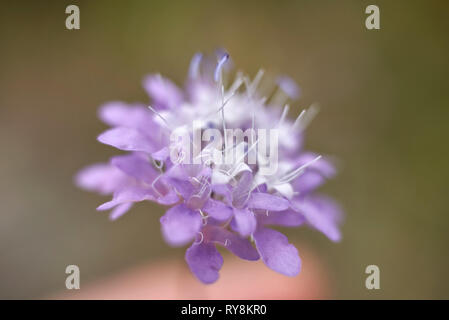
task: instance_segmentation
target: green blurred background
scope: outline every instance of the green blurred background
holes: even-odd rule
[[[220,46],[230,51],[236,67],[254,75],[260,66],[273,73],[286,72],[302,86],[303,98],[294,106],[292,115],[313,102],[320,102],[321,112],[308,128],[307,147],[321,153],[334,155],[339,161],[341,172],[322,190],[338,199],[346,211],[342,243],[334,244],[318,233],[304,228],[287,231],[291,240],[306,244],[325,263],[333,289],[333,298],[449,298],[449,232],[448,153],[449,121],[449,1],[319,1],[5,1],[0,5],[0,298],[35,298],[64,289],[65,267],[71,263],[80,266],[83,284],[114,273],[126,267],[166,257],[183,258],[183,250],[170,249],[161,239],[158,220],[164,209],[148,203],[139,204],[128,214],[114,223],[109,222],[105,213],[96,212],[94,208],[106,199],[77,189],[72,182],[73,176],[83,165],[105,160],[117,151],[96,142],[95,138],[105,127],[96,117],[97,106],[108,100],[149,101],[139,83],[146,73],[159,72],[182,84],[192,55],[197,51],[210,52]],[[365,266],[377,264],[381,271],[381,290],[368,291],[365,287]],[[377,3],[381,13],[381,29],[370,31],[365,28],[365,7]],[[70,4],[80,5],[81,30],[65,29],[65,7]]]

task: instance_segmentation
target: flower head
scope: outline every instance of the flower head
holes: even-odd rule
[[[148,200],[170,207],[160,219],[162,234],[167,243],[173,246],[191,245],[186,252],[185,258],[193,274],[204,283],[211,283],[217,280],[223,259],[216,246],[223,246],[240,258],[248,260],[262,260],[270,269],[292,277],[300,272],[301,261],[297,250],[282,233],[271,228],[275,226],[294,227],[307,225],[320,231],[333,241],[341,240],[339,225],[343,216],[337,204],[329,198],[316,194],[315,190],[327,180],[335,175],[335,168],[326,157],[302,150],[303,131],[317,111],[314,106],[304,111],[293,121],[288,118],[289,107],[287,103],[299,97],[301,91],[293,80],[285,76],[279,77],[273,92],[259,90],[264,71],[259,71],[253,79],[238,72],[230,85],[225,85],[226,66],[230,58],[228,53],[221,53],[214,63],[199,54],[195,55],[190,66],[186,89],[182,90],[169,80],[159,75],[148,75],[142,84],[152,100],[151,106],[113,102],[103,105],[99,112],[100,119],[112,127],[98,136],[98,141],[128,153],[113,157],[106,163],[89,166],[78,173],[76,181],[81,188],[112,195],[112,199],[99,206],[96,210],[111,210],[110,219],[117,219],[129,210],[135,202]]]

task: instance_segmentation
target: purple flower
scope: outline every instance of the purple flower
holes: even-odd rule
[[[185,91],[160,75],[148,75],[142,83],[152,102],[151,106],[113,102],[103,105],[99,111],[100,120],[112,127],[98,136],[98,141],[128,153],[113,157],[106,163],[92,165],[80,171],[75,178],[79,187],[105,195],[112,195],[112,199],[100,205],[97,210],[111,210],[110,219],[117,219],[129,210],[135,202],[151,200],[169,208],[160,219],[162,236],[170,246],[189,246],[185,258],[193,274],[204,283],[212,283],[218,279],[223,259],[216,246],[223,246],[238,257],[248,260],[262,260],[270,269],[288,276],[295,276],[300,272],[301,262],[297,249],[288,241],[287,237],[273,228],[277,226],[288,227],[309,226],[321,232],[334,242],[341,239],[339,228],[342,218],[342,211],[334,201],[314,191],[337,173],[330,160],[302,149],[303,131],[315,114],[316,108],[305,110],[292,122],[288,117],[289,106],[285,103],[299,97],[300,90],[293,80],[284,76],[278,79],[278,90],[273,94],[259,90],[263,75],[262,70],[252,79],[240,73],[226,86],[227,67],[230,54],[220,53],[215,62],[198,54],[192,59]],[[268,101],[264,96],[272,96]]]

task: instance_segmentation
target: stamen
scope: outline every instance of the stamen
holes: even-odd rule
[[[265,97],[263,97],[260,99],[259,99],[258,103],[263,107],[265,104],[268,98],[264,96]]]
[[[231,179],[232,179],[234,183],[237,183],[237,181],[235,177],[229,172],[225,170],[221,169],[215,169],[219,172],[225,175]]]
[[[201,179],[204,181],[202,182],[200,182],[201,187],[199,193],[201,195],[205,192],[208,187],[210,187],[210,184],[206,177],[205,179]]]
[[[284,107],[284,108],[279,121],[277,126],[280,127],[284,121],[288,113],[289,109],[290,108],[288,104],[287,103]]]
[[[299,131],[301,131],[305,130],[310,123],[315,117],[318,114],[319,110],[319,106],[316,104],[312,104],[307,110],[303,110],[296,120],[292,126],[292,129],[299,129]]]
[[[256,147],[258,143],[258,140],[256,140],[252,145],[249,149],[248,147],[248,149],[241,158],[236,161],[236,163],[240,163],[250,151]]]
[[[190,64],[189,71],[189,77],[193,79],[197,79],[199,75],[199,71],[200,65],[202,58],[202,54],[200,53],[196,53],[193,57]]]
[[[226,238],[224,242],[222,242],[217,240],[209,241],[213,243],[222,245],[226,247],[230,245],[231,244],[231,240],[227,239]]]
[[[257,73],[253,80],[248,89],[250,93],[251,98],[252,97],[256,91],[257,88],[264,74],[264,70],[262,69],[260,69]]]
[[[243,74],[240,72],[238,72],[235,80],[231,85],[228,90],[228,92],[231,93],[227,95],[234,95],[236,92],[240,87],[244,81],[243,78]]]
[[[207,216],[208,215],[204,214],[204,212],[200,209],[199,208],[199,212],[202,217],[202,218],[206,218]]]
[[[292,126],[292,129],[299,128],[301,121],[303,117],[306,112],[306,110],[302,110],[298,117],[296,119]]]
[[[319,156],[296,169],[289,173],[288,173],[278,180],[274,185],[277,185],[287,183],[293,180],[301,174],[302,174],[305,169],[323,157],[320,154]]]
[[[156,184],[160,178],[161,176],[162,178],[163,173],[162,173],[157,177],[155,178],[151,185],[152,189],[157,193],[159,197],[161,197],[164,195],[158,191],[156,187]]]
[[[212,113],[210,114],[214,114],[214,113],[222,111],[227,104],[231,99],[232,98],[235,96],[236,92],[235,90],[222,104],[220,108]]]
[[[195,241],[193,244],[196,245],[198,245],[202,243],[204,239],[204,236],[202,232],[198,232],[201,237],[200,241],[198,242]]]
[[[162,169],[164,165],[163,161],[158,161],[152,158],[151,159],[153,164],[156,169],[158,169],[162,174]]]
[[[160,118],[162,119],[167,128],[171,131],[172,131],[172,129],[165,118],[157,111],[152,107],[150,106],[147,107],[153,112]]]
[[[225,63],[229,58],[229,54],[228,53],[224,53],[224,54],[220,60],[218,62],[217,66],[215,70],[214,76],[214,80],[217,82],[220,80],[222,72],[222,68]]]

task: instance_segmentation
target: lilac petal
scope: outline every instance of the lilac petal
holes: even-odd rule
[[[140,154],[132,153],[134,154],[130,154],[113,157],[111,160],[111,164],[118,168],[128,175],[145,182],[151,184],[159,174],[152,166],[147,158],[146,158]]]
[[[130,105],[126,103],[117,101],[113,101],[105,104],[100,107],[99,112],[99,117],[102,121],[111,126],[118,127],[127,127],[146,130],[150,128],[154,128],[156,124],[153,120],[153,115],[151,111],[141,105]]]
[[[234,208],[233,212],[234,212],[233,226],[237,232],[241,235],[245,237],[250,235],[255,231],[257,223],[256,219],[254,215],[250,210],[244,209],[238,209]]]
[[[308,224],[324,234],[331,240],[337,242],[341,240],[341,234],[339,227],[342,217],[342,212],[339,206],[331,199],[323,196],[316,196],[312,197],[309,197],[303,200],[298,200],[294,202],[293,209],[301,213],[305,218]]]
[[[290,209],[276,212],[271,210],[268,215],[264,214],[257,214],[257,220],[260,225],[275,225],[289,227],[296,227],[301,225],[306,221],[303,215]]]
[[[315,190],[316,189],[322,185],[326,180],[325,176],[324,178],[319,172],[309,170],[305,172],[292,182],[295,191],[299,192],[301,194],[305,194]]]
[[[163,180],[168,184],[172,186],[180,193],[182,197],[186,200],[190,199],[198,190],[192,183],[192,178],[196,178],[195,181],[201,180],[202,175],[203,176],[207,177],[209,173],[209,168],[205,168],[201,165],[189,165],[185,166],[181,165],[177,165],[172,167],[164,174]],[[210,193],[210,189],[204,193],[204,197]]]
[[[97,139],[102,143],[113,146],[121,150],[130,151],[139,151],[144,152],[151,153],[155,151],[155,147],[152,142],[150,138],[141,132],[137,130],[132,128],[122,127],[117,127],[108,130],[99,135]]]
[[[184,199],[189,199],[193,193],[194,189],[192,185],[189,181],[185,181],[176,179],[172,179],[166,176],[163,176],[162,179],[164,181],[168,184],[172,186]]]
[[[160,219],[163,235],[168,243],[174,246],[182,246],[192,241],[200,230],[202,225],[202,220],[200,212],[189,209],[185,204],[180,204],[169,209]]]
[[[160,75],[150,75],[145,77],[143,83],[143,88],[147,91],[148,95],[152,98],[154,105],[160,108],[172,108],[182,103],[183,99],[183,93],[174,83]]]
[[[212,243],[204,243],[198,244],[194,244],[186,250],[185,258],[192,273],[201,281],[206,284],[209,284],[214,282],[218,279],[219,275],[219,271],[223,264],[223,259],[221,255]]]
[[[219,221],[226,221],[232,216],[233,212],[232,208],[223,203],[224,202],[219,201],[209,198],[204,205],[202,209],[205,212],[210,216],[215,219]]]
[[[111,159],[111,163],[127,174],[150,185],[159,177],[160,173],[155,170],[145,155],[135,153],[126,155],[114,157]],[[171,188],[164,184],[163,180],[160,178],[154,186],[148,187],[148,191],[159,204],[170,205],[177,203],[179,200],[177,193]]]
[[[194,210],[200,210],[203,206],[206,200],[207,200],[206,198],[201,196],[201,195],[194,194],[185,202],[188,207]]]
[[[169,156],[170,152],[168,147],[164,147],[159,150],[155,152],[154,151],[151,155],[154,160],[161,161],[165,161]]]
[[[257,209],[267,210],[272,211],[281,211],[285,210],[289,208],[289,201],[281,197],[265,193],[253,192],[250,197],[247,204],[248,208]]]
[[[223,246],[234,254],[242,259],[253,261],[258,260],[260,256],[256,249],[252,246],[250,241],[235,234],[221,227],[209,227],[207,234],[208,240]]]
[[[257,191],[259,192],[266,193],[268,189],[266,183],[261,183],[263,184],[259,184],[257,187]]]
[[[190,181],[192,177],[194,177],[198,178],[202,176],[206,177],[210,176],[210,168],[206,167],[203,165],[190,164],[188,165],[177,165],[172,167],[168,170],[166,175],[171,178],[182,180]]]
[[[117,206],[113,209],[109,216],[109,217],[111,220],[115,220],[122,216],[123,215],[131,208],[133,204],[132,202],[128,202]]]
[[[156,199],[156,202],[163,205],[172,205],[177,203],[180,199],[177,193],[172,189],[170,189],[165,195],[161,196]]]
[[[258,228],[254,235],[256,246],[265,264],[270,268],[275,271],[288,276],[296,276],[299,272],[301,268],[301,261],[297,250],[293,245],[289,243],[287,237],[278,231],[266,228]]]
[[[197,210],[201,209],[210,197],[211,193],[211,189],[209,185],[204,182],[195,186],[194,187],[194,194],[189,198],[188,199],[186,203],[188,207],[192,209]]]
[[[78,172],[75,178],[75,182],[77,186],[83,189],[91,191],[95,191],[105,195],[110,194],[117,190],[129,180],[129,177],[125,175],[122,171],[109,164],[102,164],[95,164],[84,168]]]
[[[145,200],[153,200],[154,198],[148,189],[137,186],[127,186],[116,192],[115,192],[112,200],[102,204],[96,209],[100,211],[108,210],[118,205],[130,202],[139,202]]]

